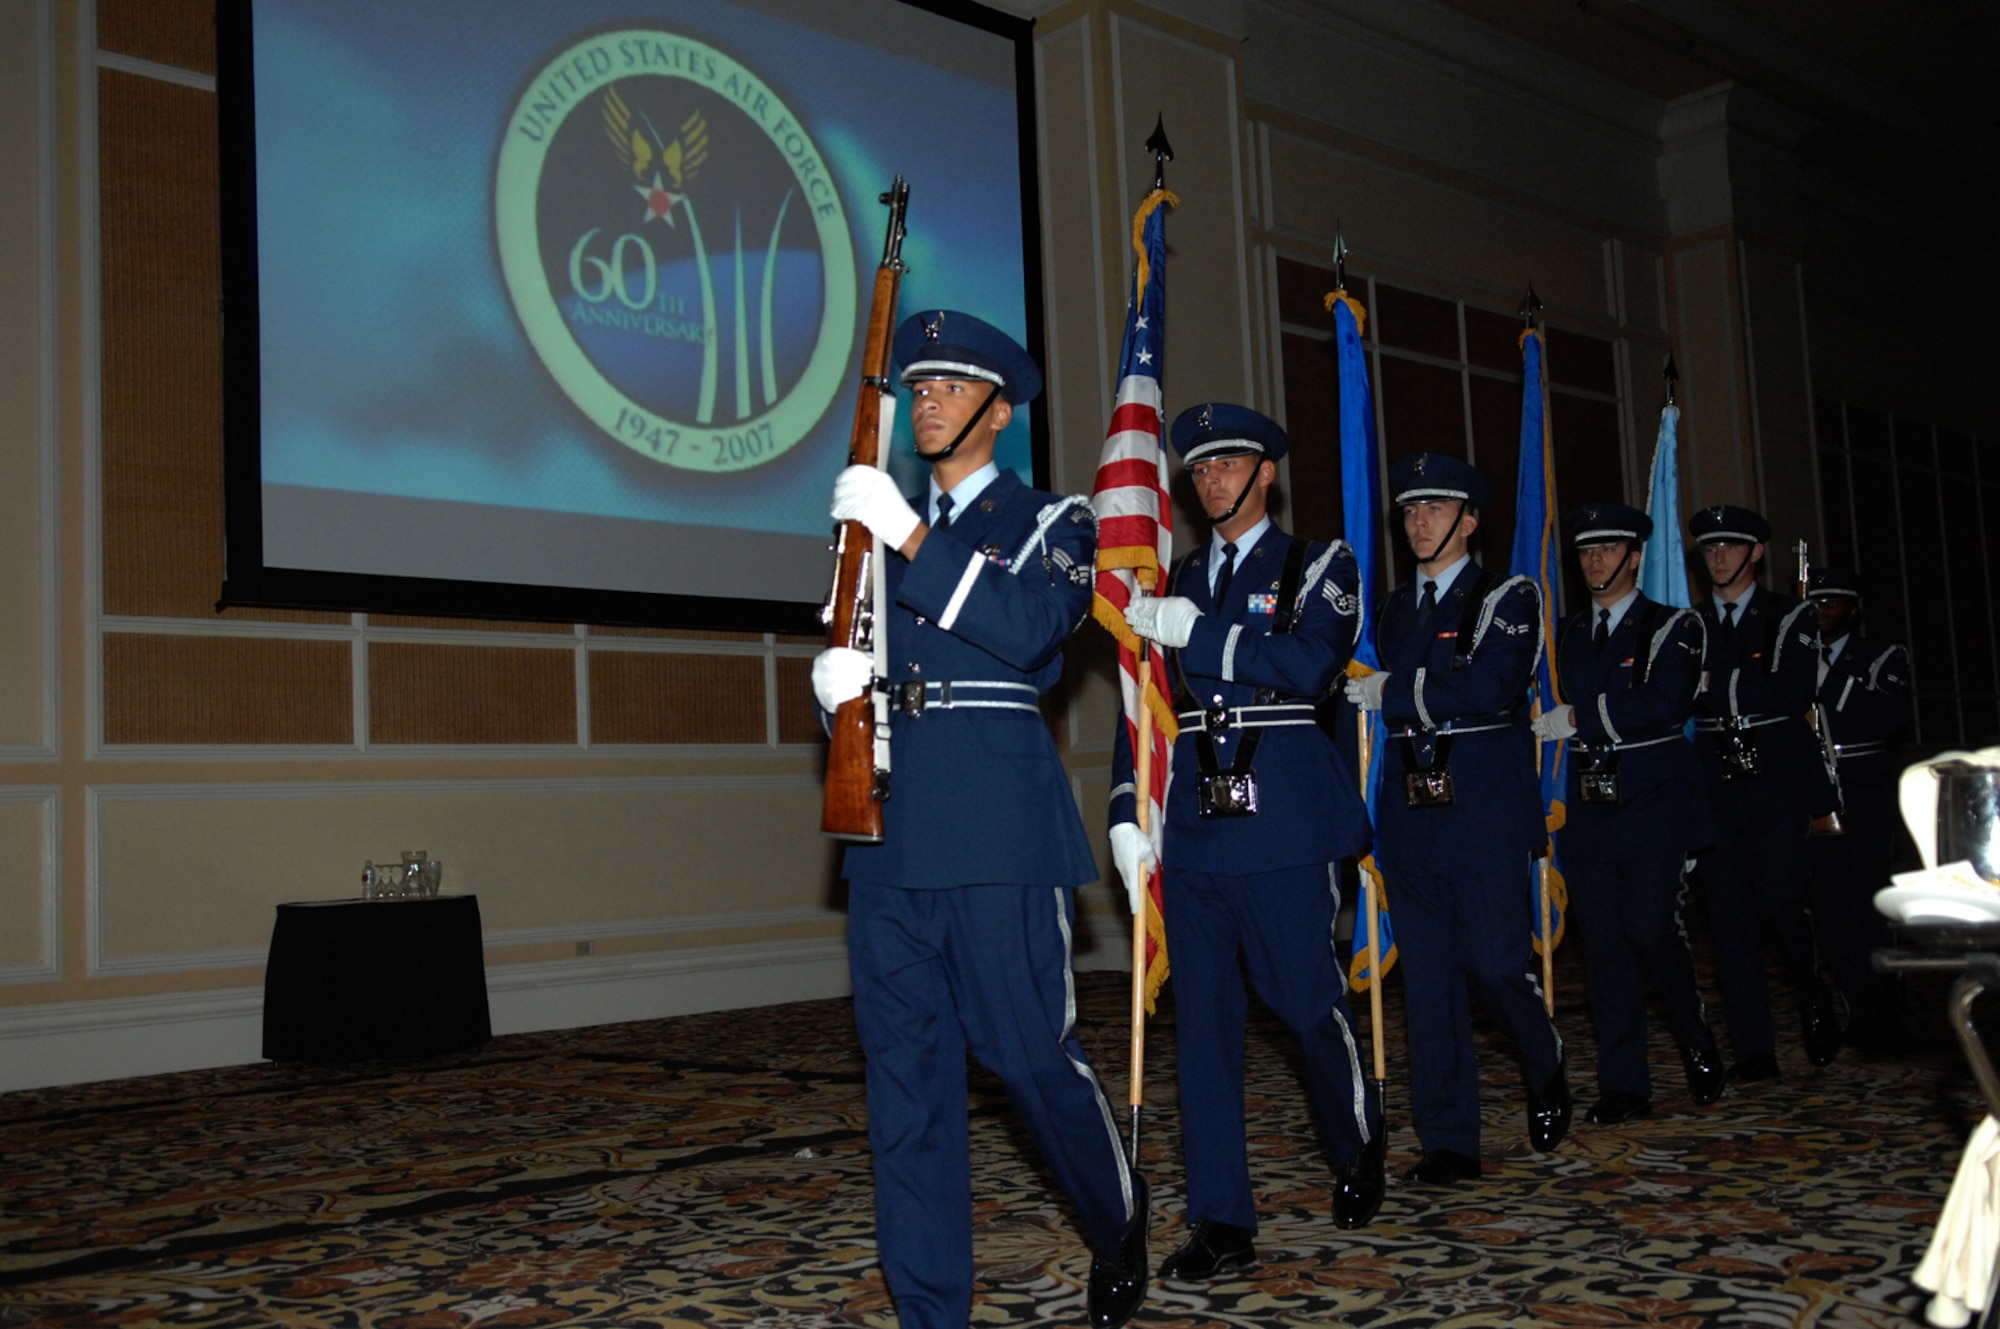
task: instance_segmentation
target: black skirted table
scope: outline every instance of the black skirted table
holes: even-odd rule
[[[476,1047],[491,1039],[479,911],[475,895],[449,895],[422,899],[308,901],[279,905],[267,963],[263,1017],[263,1057],[276,1061],[333,1062],[432,1055]]]

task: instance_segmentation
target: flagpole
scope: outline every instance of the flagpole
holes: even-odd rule
[[[1150,889],[1150,875],[1142,884],[1137,908],[1133,913],[1130,1059],[1128,1097],[1130,1124],[1130,1161],[1137,1164],[1144,1093],[1146,950],[1146,907]],[[1134,752],[1135,768],[1135,807],[1137,826],[1143,834],[1151,835],[1152,713],[1147,695],[1151,682],[1151,645],[1142,638],[1137,663],[1137,687],[1140,711]]]
[[[1344,264],[1348,249],[1338,218],[1333,252],[1334,289],[1326,298],[1326,308],[1332,313],[1342,368],[1342,485],[1353,486],[1358,478],[1347,473],[1351,462],[1360,461],[1368,473],[1359,479],[1369,497],[1357,501],[1355,492],[1343,495],[1343,515],[1349,541],[1356,552],[1358,602],[1357,655],[1371,655],[1365,638],[1369,598],[1373,590],[1374,551],[1378,525],[1372,497],[1376,481],[1372,431],[1364,424],[1350,436],[1350,411],[1372,412],[1372,400],[1347,401],[1346,354],[1338,308],[1344,302],[1354,319],[1357,341],[1361,334],[1364,311],[1347,293]],[[1356,918],[1364,934],[1366,969],[1369,976],[1370,1040],[1377,1107],[1386,1123],[1386,1059],[1380,867],[1371,874],[1368,854],[1357,864],[1364,918]],[[1357,710],[1357,769],[1360,798],[1374,819],[1369,789],[1373,760],[1372,727],[1368,711]],[[1350,443],[1358,439],[1357,457],[1349,457]],[[1368,660],[1364,658],[1349,661],[1367,668]],[[1365,355],[1363,351],[1361,378],[1365,387]]]
[[[1137,1166],[1144,1095],[1144,1070],[1147,963],[1148,906],[1152,898],[1153,876],[1161,870],[1157,866],[1142,884],[1137,909],[1133,912],[1130,1065],[1128,1079],[1128,1103],[1130,1120],[1129,1161]],[[1138,707],[1134,753],[1136,822],[1141,832],[1151,836],[1152,752],[1153,715],[1148,693],[1151,687],[1152,645],[1141,638],[1136,666]],[[1163,114],[1158,114],[1154,129],[1144,145],[1155,159],[1154,194],[1165,194],[1164,163],[1173,159],[1173,151],[1164,130]],[[1143,283],[1135,281],[1133,300],[1135,309],[1144,301]],[[1141,246],[1135,221],[1134,245]],[[1139,259],[1143,265],[1146,251],[1139,247]],[[1160,589],[1157,579],[1152,590]],[[1154,576],[1165,573],[1161,567]]]
[[[1537,862],[1537,897],[1541,951],[1542,989],[1547,1012],[1552,1018],[1555,1012],[1553,976],[1553,926],[1550,880],[1553,849],[1551,840],[1549,850]],[[1543,303],[1537,296],[1530,281],[1519,311],[1524,319],[1524,336],[1536,333],[1535,318]],[[1541,412],[1543,461],[1546,468],[1548,427],[1545,398]],[[1544,761],[1543,743],[1537,741],[1534,745],[1538,787],[1542,778]],[[1544,388],[1539,380],[1533,383],[1524,382],[1524,392],[1532,391],[1540,397]],[[1547,531],[1545,513],[1543,568],[1547,567],[1546,548]],[[1548,483],[1544,469],[1544,487]]]
[[[1381,967],[1380,914],[1377,887],[1364,866],[1359,871],[1366,910],[1367,959],[1370,978],[1370,1019],[1373,1075],[1377,1085],[1379,1103],[1386,1085],[1386,1065],[1384,1035],[1383,978]],[[1358,747],[1358,765],[1361,772],[1362,796],[1365,804],[1367,780],[1372,761],[1372,736],[1368,713],[1357,709]]]

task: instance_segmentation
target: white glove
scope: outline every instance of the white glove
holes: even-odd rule
[[[1349,702],[1365,711],[1376,711],[1381,709],[1384,690],[1389,676],[1386,672],[1379,671],[1360,678],[1347,678],[1344,687],[1344,695]]]
[[[1545,711],[1532,721],[1531,727],[1536,736],[1543,741],[1555,741],[1573,736],[1578,732],[1574,717],[1575,713],[1572,706],[1564,705]]]
[[[1114,864],[1125,886],[1129,908],[1135,917],[1140,917],[1146,882],[1157,859],[1149,836],[1132,821],[1112,824],[1109,832]]]
[[[874,663],[869,655],[851,647],[832,647],[821,652],[814,660],[811,673],[813,690],[820,707],[828,713],[835,712],[842,703],[865,694],[872,680]]]
[[[900,549],[921,522],[919,516],[899,492],[890,474],[873,467],[851,464],[840,472],[833,489],[831,516],[836,521],[858,520],[892,549]]]
[[[1135,596],[1125,610],[1126,621],[1137,635],[1170,648],[1185,647],[1190,639],[1193,626],[1202,613],[1189,598],[1175,596],[1169,597]]]

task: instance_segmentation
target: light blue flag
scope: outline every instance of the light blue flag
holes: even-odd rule
[[[1356,557],[1361,622],[1349,672],[1372,673],[1381,667],[1374,634],[1380,560],[1380,502],[1373,409],[1362,329],[1365,310],[1342,289],[1328,297],[1334,320],[1340,396],[1340,454],[1344,530]],[[1364,888],[1378,903],[1381,973],[1387,975],[1397,958],[1386,895],[1375,857],[1371,853],[1360,860]],[[1382,763],[1377,758],[1387,737],[1380,711],[1363,713],[1369,730],[1366,751],[1371,759],[1359,774],[1370,823],[1374,826]],[[1363,990],[1375,979],[1368,963],[1366,913],[1357,918],[1350,954],[1349,980],[1355,991]]]
[[[1543,649],[1539,655],[1534,684],[1539,712],[1560,704],[1553,652],[1560,552],[1555,529],[1550,439],[1547,428],[1543,385],[1541,333],[1531,328],[1522,335],[1524,387],[1522,401],[1515,522],[1509,573],[1528,577],[1541,588]],[[1565,819],[1566,744],[1546,741],[1540,745],[1539,771],[1546,824],[1551,835]],[[1548,875],[1552,945],[1561,945],[1567,894],[1558,864],[1552,861]],[[1532,870],[1530,889],[1535,906],[1532,926],[1538,950],[1544,946],[1540,910],[1541,875],[1539,866]]]
[[[1686,560],[1682,553],[1678,513],[1677,406],[1670,404],[1663,408],[1652,465],[1645,511],[1654,524],[1654,535],[1643,548],[1639,573],[1639,588],[1650,600],[1672,607],[1690,607],[1691,599]]]

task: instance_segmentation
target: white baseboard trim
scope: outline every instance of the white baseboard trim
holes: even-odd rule
[[[499,1035],[629,1021],[849,995],[850,989],[844,938],[819,939],[655,952],[633,957],[597,956],[488,968],[487,985],[494,1034]],[[252,1063],[261,1059],[263,988],[252,987],[0,1009],[0,1092]]]

